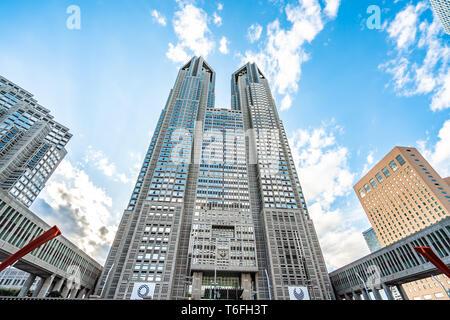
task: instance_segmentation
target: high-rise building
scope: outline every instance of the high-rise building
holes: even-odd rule
[[[30,275],[29,273],[12,267],[4,270],[0,272],[0,289],[5,289],[20,290],[28,279]],[[30,286],[30,290],[33,291],[36,289],[39,280],[36,278],[32,285]]]
[[[370,251],[373,252],[374,252],[382,248],[382,246],[379,240],[378,239],[374,229],[372,228],[369,229],[363,232],[363,236]]]
[[[431,225],[449,216],[450,208],[450,186],[439,175],[415,148],[409,147],[395,147],[362,178],[354,187],[356,193],[370,221],[378,239],[383,246],[387,246],[397,241]],[[409,299],[444,299],[447,298],[439,283],[431,278],[427,278],[403,285]],[[450,282],[446,282],[447,288],[449,287]]]
[[[67,128],[55,121],[49,110],[38,104],[31,94],[15,84],[0,76],[0,188],[7,191],[24,204],[29,207],[43,188],[46,182],[67,153],[64,147],[72,136]]]
[[[234,73],[231,80],[231,109],[214,108],[215,94],[215,72],[202,57],[195,57],[181,68],[158,122],[128,206],[124,213],[106,262],[104,271],[97,287],[97,293],[105,298],[124,299],[139,299],[145,297],[157,299],[329,299],[334,297],[314,226],[310,218],[283,126],[278,114],[267,80],[255,64],[247,64]]]
[[[448,34],[450,34],[450,1],[448,0],[430,0],[434,11],[439,18],[443,26],[444,31]]]

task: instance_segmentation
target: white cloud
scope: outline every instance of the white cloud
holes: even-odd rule
[[[367,219],[362,209],[356,200],[352,187],[355,179],[355,174],[350,171],[348,161],[350,154],[348,149],[338,144],[336,137],[341,128],[337,126],[323,125],[322,127],[306,130],[300,129],[291,134],[290,143],[295,163],[298,169],[298,173],[308,205],[309,210],[318,234],[323,252],[329,269],[334,269],[365,255],[368,250],[361,233],[364,230],[357,228],[358,224],[367,225]],[[349,202],[344,206],[342,202]]]
[[[107,176],[112,178],[116,181],[119,181],[123,183],[128,183],[133,181],[123,173],[118,172],[115,164],[109,161],[108,157],[100,150],[94,150],[92,146],[88,146],[85,157],[84,159],[85,163],[89,163],[93,164],[96,168],[102,172]]]
[[[418,141],[418,148],[424,157],[433,167],[437,171],[440,176],[444,178],[450,176],[450,120],[447,120],[443,126],[440,130],[438,135],[439,139],[434,146],[427,146],[427,141]]]
[[[341,0],[326,0],[326,6],[324,10],[328,17],[335,18],[337,15]]]
[[[223,9],[223,4],[222,3],[218,3],[217,10],[220,11]]]
[[[220,41],[220,45],[219,50],[222,54],[228,54],[229,52],[228,46],[229,42],[225,36],[223,36]]]
[[[425,8],[423,1],[416,5],[418,6],[409,5],[403,10],[398,13],[387,29],[390,38],[394,40],[398,49],[406,49],[415,42],[417,31],[417,23],[419,19],[419,15],[422,13]]]
[[[292,105],[292,99],[290,95],[288,93],[287,96],[286,94],[282,100],[280,111],[288,110]]]
[[[186,52],[180,44],[179,46],[179,44],[175,46],[171,43],[169,43],[169,49],[166,54],[167,57],[172,61],[176,63],[181,63],[186,62],[189,60],[189,56]]]
[[[409,4],[395,16],[394,20],[390,22],[386,30],[390,41],[394,44],[394,51],[395,57],[380,65],[379,68],[392,76],[392,80],[388,83],[392,85],[399,96],[431,95],[430,109],[434,111],[450,108],[450,50],[445,41],[445,36],[439,19],[435,16],[430,23],[425,17],[425,13],[431,13],[431,8],[425,0],[413,5]]]
[[[161,13],[156,10],[152,10],[151,13],[152,16],[157,23],[163,26],[166,26],[167,24],[166,19]]]
[[[112,199],[107,193],[92,182],[86,172],[74,166],[67,160],[63,160],[50,179],[46,187],[35,205],[43,207],[41,215],[48,223],[58,225],[66,237],[72,241],[83,251],[101,261],[105,259],[110,245],[114,238],[119,218],[119,214],[112,214]]]
[[[187,50],[197,56],[203,56],[205,59],[214,48],[215,44],[211,37],[211,33],[208,27],[208,18],[207,13],[203,10],[186,1],[177,1],[180,9],[174,13],[173,27],[178,39],[178,43],[176,44],[169,43],[169,49],[166,54],[169,59],[177,63],[188,60],[188,55]]]
[[[336,269],[354,261],[370,253],[366,243],[362,235],[363,231],[368,229],[368,227],[358,227],[359,224],[365,226],[369,223],[363,210],[358,203],[354,202],[353,206],[349,206],[332,210],[325,210],[319,202],[313,202],[309,207],[309,211],[314,223],[319,239],[321,248],[329,271]]]
[[[222,25],[222,19],[215,11],[213,14],[213,20],[215,25],[220,26]]]
[[[326,15],[317,0],[305,0],[299,2],[295,5],[290,4],[286,5],[285,10],[286,17],[291,26],[286,29],[281,27],[278,19],[267,25],[267,36],[264,42],[260,47],[258,52],[248,51],[242,56],[241,63],[252,62],[256,62],[270,80],[275,93],[283,96],[295,94],[298,89],[298,84],[301,74],[301,67],[302,63],[308,60],[309,56],[305,50],[304,45],[311,42],[320,32],[324,26],[324,19]],[[287,110],[289,105],[288,102],[290,98],[286,98],[283,110]]]
[[[248,28],[248,31],[247,36],[250,42],[253,43],[259,40],[261,36],[263,28],[262,27],[262,26],[257,23],[253,24]]]
[[[366,162],[362,171],[362,172],[361,176],[365,175],[370,169],[371,168],[374,161],[373,151],[370,151],[366,159]]]
[[[351,192],[355,176],[348,168],[347,159],[349,155],[348,149],[338,145],[333,131],[327,132],[327,126],[310,131],[304,130],[297,130],[292,136],[291,141],[294,157],[300,168],[300,178],[305,189],[305,195],[309,201],[320,202],[325,209],[328,209],[338,196],[345,196]],[[330,130],[336,131],[338,127]]]
[[[431,109],[434,110],[441,110],[445,109],[450,108],[450,68],[448,68],[447,73],[443,78],[442,81],[442,85],[437,91],[435,95],[433,96],[431,105]]]

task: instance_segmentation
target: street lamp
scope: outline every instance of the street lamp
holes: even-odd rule
[[[438,282],[441,287],[442,287],[444,291],[447,295],[447,296],[450,300],[450,290],[447,290],[440,280],[434,276],[432,274],[432,279],[433,279],[437,282]]]
[[[114,262],[111,266],[111,267],[108,272],[103,286],[100,294],[100,297],[102,297],[103,293],[104,290],[107,284],[107,283],[110,273],[114,266]]]
[[[366,284],[362,278],[359,274],[360,273],[356,272],[355,273],[359,279],[363,284],[365,290],[368,298],[370,299],[370,297],[368,289],[366,285]]]

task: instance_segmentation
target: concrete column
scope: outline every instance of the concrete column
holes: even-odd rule
[[[371,300],[370,296],[366,290],[364,289],[363,288],[362,292],[364,300]]]
[[[386,284],[382,283],[382,287],[386,295],[388,300],[394,300],[394,298],[392,294],[391,290]]]
[[[40,279],[34,291],[33,292],[32,297],[37,297],[38,294],[42,288],[45,281],[45,279],[40,277],[39,277]]]
[[[359,293],[355,292],[353,292],[354,301],[355,300],[361,300],[361,295]]]
[[[51,285],[54,279],[55,275],[53,275],[51,276],[46,278],[42,286],[37,295],[37,297],[41,298],[46,297],[46,296]]]
[[[402,300],[409,300],[408,296],[402,285],[396,285],[397,288],[401,296]]]
[[[70,293],[69,299],[75,299],[78,291],[80,290],[76,289],[76,287],[73,287]]]
[[[68,296],[69,290],[69,286],[68,288],[67,281],[66,283],[63,287],[61,294],[63,298],[67,298]]]
[[[61,289],[64,283],[65,278],[62,278],[57,281],[56,282],[52,290],[52,291],[56,291],[61,292]]]
[[[27,294],[29,290],[33,284],[36,278],[36,276],[32,274],[31,273],[22,287],[19,293],[18,297],[25,297]]]
[[[81,288],[78,293],[76,297],[78,299],[82,299],[86,291],[86,290],[85,288]]]
[[[201,299],[202,289],[201,291],[202,285],[202,276],[203,276],[202,272],[195,272],[193,273],[192,288],[192,299],[195,300],[199,300]]]
[[[245,300],[251,300],[252,298],[252,282],[251,275],[248,273],[242,273],[241,276],[241,287],[243,288],[242,299]]]
[[[372,291],[375,298],[375,300],[383,300],[377,288],[375,287],[371,289],[373,290]]]

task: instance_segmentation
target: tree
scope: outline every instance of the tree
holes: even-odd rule
[[[46,296],[49,297],[58,298],[62,298],[62,294],[58,291],[52,291]]]

